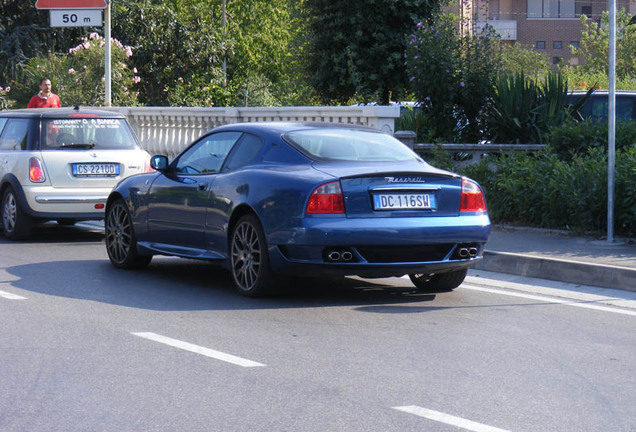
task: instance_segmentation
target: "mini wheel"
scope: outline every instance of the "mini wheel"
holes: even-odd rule
[[[31,216],[27,214],[19,200],[13,188],[9,185],[2,196],[2,206],[1,210],[2,214],[2,225],[5,237],[10,240],[23,240],[27,238],[31,235],[33,222]]]

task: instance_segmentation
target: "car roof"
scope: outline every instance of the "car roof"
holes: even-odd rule
[[[335,123],[311,122],[250,122],[248,123],[233,123],[220,126],[213,129],[212,132],[229,131],[258,132],[263,133],[280,135],[292,131],[324,129],[352,129],[364,131],[379,132],[379,130],[359,125]]]
[[[636,91],[632,90],[615,90],[615,95],[636,97]],[[591,95],[597,95],[606,96],[610,93],[609,92],[608,90],[594,90]],[[569,93],[569,94],[574,95],[584,95],[588,92],[584,90],[575,90],[570,92]]]
[[[7,117],[50,118],[63,118],[76,117],[84,115],[95,117],[95,116],[109,118],[127,118],[122,114],[117,112],[92,108],[87,108],[77,107],[73,108],[69,107],[65,107],[61,108],[33,108],[17,109],[4,111],[0,111],[0,117]]]

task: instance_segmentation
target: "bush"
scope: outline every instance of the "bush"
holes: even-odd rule
[[[548,142],[561,159],[566,160],[571,160],[574,154],[587,154],[589,149],[605,149],[608,145],[608,126],[607,122],[599,122],[591,119],[587,119],[581,122],[568,121],[551,129],[549,141]],[[616,135],[615,149],[627,149],[636,143],[636,121],[620,121],[616,123]]]
[[[8,98],[8,94],[11,90],[10,86],[4,88],[0,85],[0,110],[4,110],[9,108],[16,102]]]
[[[586,154],[575,154],[570,161],[561,161],[557,155],[546,151],[533,156],[524,154],[486,158],[481,163],[463,168],[462,173],[480,182],[486,193],[491,220],[496,223],[512,223],[547,228],[571,230],[576,233],[603,233],[607,225],[607,157],[604,149],[590,148]],[[636,235],[636,190],[633,186],[633,180],[636,176],[636,144],[616,152],[615,197],[615,229],[617,234],[632,237]]]
[[[22,82],[14,82],[12,87],[15,91],[15,97],[20,107],[25,107],[30,99],[38,90],[38,86],[42,78],[46,77],[51,80],[53,87],[52,91],[60,96],[62,106],[86,105],[91,106],[100,106],[105,104],[105,67],[104,63],[105,39],[96,33],[91,33],[88,37],[84,37],[79,45],[70,49],[66,55],[49,54],[46,58],[31,58],[23,72],[24,76]],[[133,88],[139,83],[140,79],[136,74],[137,70],[128,66],[127,62],[132,53],[132,48],[124,45],[115,39],[111,39],[111,105],[132,106],[138,105],[138,92]]]

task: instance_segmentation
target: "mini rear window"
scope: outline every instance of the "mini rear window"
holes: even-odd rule
[[[77,149],[131,149],[136,147],[136,142],[129,125],[125,119],[109,118],[76,118],[52,119],[43,121],[43,135],[42,150]]]
[[[337,161],[367,161],[390,162],[414,160],[419,158],[408,147],[398,140],[388,135],[378,132],[349,129],[326,128],[324,129],[310,129],[290,132],[283,134],[283,139],[291,144],[313,159]]]

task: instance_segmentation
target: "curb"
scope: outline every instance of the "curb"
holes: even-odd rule
[[[504,252],[484,251],[483,259],[474,264],[475,269],[551,280],[571,283],[632,291],[636,291],[636,269],[601,264],[585,263],[577,261],[540,257],[524,254],[519,254]]]

